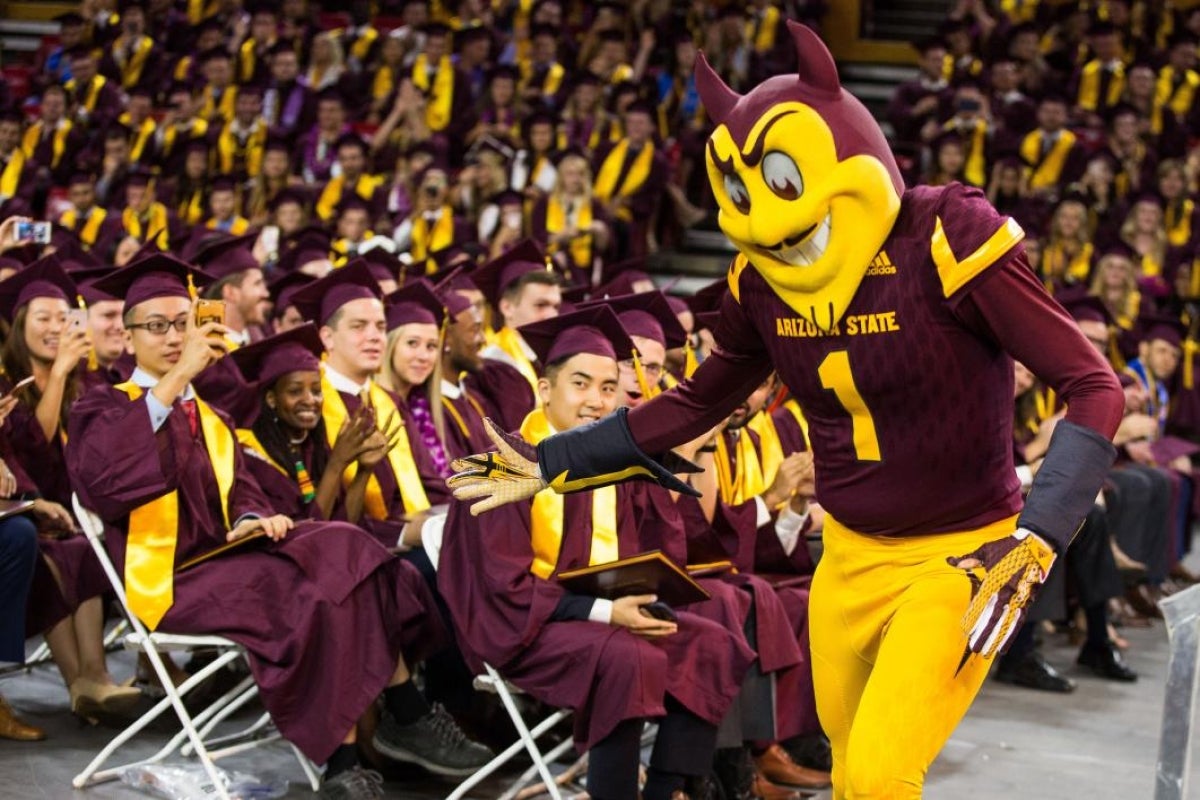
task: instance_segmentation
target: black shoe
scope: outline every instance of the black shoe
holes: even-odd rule
[[[1037,690],[1058,693],[1069,693],[1075,691],[1075,684],[1046,662],[1037,651],[1033,651],[1022,658],[1011,663],[1012,659],[1002,659],[994,677],[1000,682]]]
[[[737,747],[733,748],[720,748],[715,751],[713,764],[715,777],[726,800],[750,800],[754,797],[753,788],[755,773],[752,755],[746,747]]]
[[[1137,680],[1138,674],[1126,664],[1117,648],[1110,641],[1103,645],[1097,645],[1085,644],[1081,650],[1077,659],[1077,664],[1088,668],[1097,676],[1110,680],[1122,682],[1133,682]]]
[[[321,800],[378,800],[385,797],[382,786],[383,780],[379,773],[356,765],[323,782],[317,796]]]
[[[797,764],[810,768],[831,773],[832,767],[831,746],[826,736],[822,732],[810,735],[800,736],[782,742],[783,747]]]
[[[400,725],[385,707],[381,710],[379,723],[371,743],[379,753],[395,761],[414,763],[435,774],[454,777],[469,776],[493,759],[493,754],[488,748],[467,738],[454,720],[440,704],[434,704],[430,712],[410,725]]]

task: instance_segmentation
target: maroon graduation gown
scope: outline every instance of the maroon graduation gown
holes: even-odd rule
[[[605,738],[621,721],[664,716],[667,693],[704,721],[718,725],[733,701],[753,657],[740,636],[718,624],[683,610],[679,611],[679,632],[656,643],[644,640],[620,628],[589,621],[552,621],[552,616],[564,591],[554,579],[544,580],[531,573],[530,503],[503,506],[480,517],[472,517],[466,504],[451,501],[438,572],[439,589],[449,607],[468,665],[480,672],[485,661],[500,670],[506,678],[543,703],[575,710],[575,740],[583,750]],[[564,496],[563,540],[556,571],[587,565],[591,544],[591,492]],[[629,486],[618,486],[617,513],[620,556],[637,553],[640,544]]]
[[[440,647],[445,636],[428,590],[416,570],[391,555],[357,527],[341,523],[302,522],[281,543],[254,543],[174,575],[174,602],[158,626],[165,632],[223,635],[244,646],[264,704],[281,733],[315,762],[324,762],[391,679],[401,652],[410,665]],[[216,479],[201,436],[192,437],[185,414],[176,407],[158,432],[153,431],[145,396],[134,402],[116,388],[94,390],[72,410],[67,456],[72,479],[86,504],[106,521],[106,544],[118,570],[123,570],[128,516],[132,510],[173,489],[179,492],[179,519],[175,565],[224,543],[225,526]],[[240,447],[234,447],[235,476],[229,499],[230,521],[249,513],[275,513],[244,463]]]
[[[495,359],[485,358],[481,369],[464,377],[464,384],[474,397],[479,400],[485,414],[496,422],[503,430],[511,431],[519,430],[525,418],[536,405],[536,399],[528,380],[511,364]]]
[[[109,590],[107,579],[86,538],[81,535],[68,535],[63,538],[39,537],[39,552],[42,557],[37,562],[26,611],[26,630],[29,635],[44,632],[77,610],[82,603]],[[2,458],[17,476],[25,475],[32,479],[28,491],[35,491],[41,497],[71,509],[71,488],[64,460],[61,439],[47,442],[33,410],[21,401],[11,412],[0,431],[11,450]],[[13,382],[0,375],[0,393],[9,394]],[[48,560],[60,576],[57,581],[47,564]]]

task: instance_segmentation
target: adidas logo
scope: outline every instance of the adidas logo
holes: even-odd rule
[[[865,274],[867,276],[873,276],[892,275],[897,273],[897,268],[890,260],[886,252],[881,250],[872,261],[868,267]]]

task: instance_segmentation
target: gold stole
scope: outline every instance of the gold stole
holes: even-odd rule
[[[185,82],[191,72],[192,60],[192,56],[182,56],[176,64],[173,73],[174,79],[179,82]]]
[[[178,489],[146,503],[130,512],[129,517],[124,572],[124,581],[130,609],[153,631],[173,604],[173,575],[178,534]],[[195,401],[206,450],[217,483],[226,530],[230,529],[229,498],[235,475],[235,440],[231,431],[214,411],[197,396]],[[125,382],[114,387],[126,394],[131,401],[138,401],[144,390],[131,382]]]
[[[217,14],[219,9],[219,3],[215,0],[188,0],[187,5],[187,16],[190,24],[197,25],[203,21]]]
[[[378,69],[372,82],[372,86],[371,95],[374,100],[383,100],[390,95],[395,85],[395,74],[393,68],[383,65]]]
[[[413,84],[427,95],[426,122],[432,132],[440,132],[448,126],[451,116],[454,86],[454,67],[449,56],[443,56],[440,60],[431,86],[427,70],[427,60],[423,53],[415,60],[411,74]]]
[[[769,485],[765,480],[763,465],[748,431],[731,432],[736,438],[735,444],[737,460],[736,465],[731,462],[728,446],[725,435],[717,435],[716,442],[715,464],[721,501],[730,505],[741,504],[763,493]]]
[[[353,58],[357,59],[359,63],[364,65],[371,48],[378,38],[379,34],[377,30],[373,27],[368,27],[366,31],[357,39],[351,47],[349,55]]]
[[[773,6],[768,6],[763,13],[762,20],[751,20],[746,23],[745,32],[745,38],[753,43],[753,51],[761,55],[774,47],[779,18],[779,10]]]
[[[784,458],[781,441],[772,416],[764,410],[755,415],[747,424],[748,429],[758,434],[762,453],[762,467],[764,487],[770,486],[775,479],[778,469]]]
[[[15,196],[20,184],[20,180],[25,166],[26,156],[22,147],[17,147],[10,153],[8,162],[0,176],[0,203]]]
[[[412,226],[410,252],[414,264],[418,264],[428,259],[429,253],[437,251],[453,244],[454,234],[453,209],[448,205],[444,205],[441,210],[441,215],[431,228],[423,215],[417,217]],[[436,273],[436,264],[430,263],[426,265],[426,274]]]
[[[59,163],[65,151],[66,140],[72,128],[72,123],[68,120],[61,120],[52,135],[52,155],[50,167],[55,168]],[[35,150],[41,139],[44,123],[40,121],[28,129],[25,134],[22,146],[26,158],[33,158]]]
[[[170,248],[167,210],[164,205],[158,202],[153,202],[148,213],[148,225],[144,227],[141,218],[132,207],[126,207],[122,213],[122,222],[126,232],[131,236],[144,242],[153,234],[158,245],[166,250]]]
[[[237,87],[231,84],[223,91],[219,104],[215,100],[215,95],[212,86],[205,86],[203,93],[204,101],[198,115],[206,119],[210,118],[219,113],[226,120],[233,120],[237,93]]]
[[[89,113],[93,113],[101,90],[106,84],[107,80],[103,75],[96,75],[87,88],[87,92],[80,102]],[[64,88],[73,95],[77,87],[77,83],[75,79],[71,79],[65,84]]]
[[[1173,246],[1181,246],[1187,244],[1191,237],[1191,221],[1195,206],[1194,201],[1190,199],[1184,199],[1178,211],[1169,205],[1165,212],[1165,220],[1169,243]]]
[[[154,134],[156,126],[153,118],[146,118],[136,130],[131,127],[131,120],[127,111],[118,116],[118,122],[131,128],[134,135],[130,150],[130,161],[136,161],[140,160],[146,144]]]
[[[387,453],[387,459],[400,491],[405,513],[409,515],[427,510],[430,506],[413,457],[406,427],[402,427],[397,444]],[[323,414],[329,445],[333,447],[337,436],[348,416],[347,406],[322,370]],[[372,381],[367,391],[370,405],[375,409],[377,426],[385,425],[393,413],[402,424],[403,419],[390,395]],[[368,479],[364,497],[364,508],[370,518],[380,520],[388,519],[388,506],[377,477],[373,475]],[[357,461],[349,465],[343,474],[343,487],[349,486],[357,471]]]
[[[559,91],[565,74],[565,70],[561,64],[554,62],[549,67],[543,79],[542,85],[537,87],[541,94],[546,95],[555,95]],[[526,68],[526,81],[530,80],[532,72],[532,66]]]
[[[266,125],[256,124],[246,140],[244,147],[244,160],[246,172],[250,177],[255,177],[259,174],[266,138]],[[237,154],[241,146],[233,132],[232,120],[224,126],[217,142],[218,165],[222,173],[233,173]]]
[[[549,579],[556,570],[564,533],[564,496],[555,491],[542,491],[534,496],[531,508],[531,538],[534,556],[530,571],[539,578]],[[617,519],[617,490],[614,484],[590,491],[592,505],[592,525],[588,565],[602,564],[618,560],[619,550]],[[520,429],[522,437],[534,446],[553,432],[543,410],[535,409],[527,415]]]
[[[1147,277],[1156,277],[1160,275],[1162,271],[1160,262],[1150,252],[1141,257],[1140,261],[1142,274]]]
[[[205,210],[203,201],[204,199],[204,194],[203,190],[197,189],[183,203],[178,209],[177,214],[183,222],[189,225],[195,225],[200,223],[204,216]]]
[[[77,235],[82,244],[89,248],[94,245],[101,227],[107,216],[107,211],[100,207],[94,206],[84,225]],[[78,220],[78,214],[75,208],[69,208],[60,217],[59,224],[74,231]]]
[[[442,394],[442,403],[445,410],[455,422],[465,439],[469,439],[470,435],[470,431],[466,422],[451,399]],[[479,415],[481,419],[487,416],[476,400],[469,395],[465,388],[460,386],[460,390],[462,395]]]
[[[239,216],[235,216],[231,224],[228,232],[235,237],[244,234],[250,227],[249,222],[246,218]],[[210,230],[217,230],[219,222],[215,219],[210,219],[205,223],[205,227]]]
[[[971,135],[964,171],[965,181],[972,186],[981,187],[987,184],[987,174],[985,156],[987,134],[988,130],[987,123],[982,120],[976,120]],[[951,126],[948,122],[942,129],[951,130]]]
[[[1178,87],[1174,86],[1175,71],[1171,66],[1165,66],[1160,72],[1156,82],[1151,131],[1155,133],[1162,133],[1162,112],[1167,107],[1179,117],[1185,116],[1190,110],[1193,104],[1197,87],[1200,83],[1200,75],[1190,69],[1184,74],[1184,78]]]
[[[1048,419],[1056,413],[1058,406],[1057,397],[1053,388],[1048,387],[1043,391],[1034,391],[1035,413],[1037,422],[1043,422]]]
[[[1010,21],[1014,25],[1025,22],[1033,22],[1037,11],[1038,0],[1001,0],[1000,9]]]
[[[1101,77],[1104,71],[1102,62],[1094,60],[1084,66],[1081,76],[1077,102],[1080,107],[1088,111],[1096,111],[1101,109],[1101,99],[1099,95]],[[1103,108],[1109,108],[1115,105],[1119,101],[1124,89],[1124,65],[1118,64],[1117,68],[1111,72],[1106,95],[1103,101]]]
[[[513,329],[505,326],[495,333],[494,344],[507,354],[512,360],[518,370],[529,381],[537,397],[537,385],[538,377],[531,361],[525,354],[519,334]]]
[[[121,72],[121,84],[124,89],[132,89],[140,82],[146,61],[154,45],[154,41],[149,37],[144,35],[139,38],[129,62],[123,64],[116,54],[125,52],[124,46],[119,43],[124,37],[113,43],[112,50],[113,56],[116,61]]]
[[[1064,129],[1059,131],[1057,140],[1045,159],[1040,159],[1042,134],[1038,129],[1025,136],[1020,149],[1021,157],[1033,170],[1030,180],[1030,188],[1035,190],[1053,186],[1058,180],[1065,165],[1067,157],[1076,140],[1075,134]]]
[[[576,230],[583,233],[571,241],[567,247],[572,263],[579,267],[590,270],[592,266],[592,234],[583,232],[588,230],[593,222],[592,205],[590,201],[581,203],[576,216]],[[557,233],[566,229],[566,214],[557,194],[551,194],[547,200],[546,217],[546,228],[549,233]],[[551,243],[547,246],[551,254],[558,252],[559,246],[555,243]]]
[[[1067,261],[1063,248],[1059,242],[1047,247],[1042,259],[1042,271],[1048,280],[1059,279],[1069,279],[1076,282],[1086,280],[1091,268],[1091,260],[1094,248],[1091,243],[1084,243],[1078,252]]]
[[[294,480],[295,476],[291,474],[283,467],[278,464],[267,452],[252,430],[240,428],[236,430],[237,440],[242,446],[244,450],[252,451],[264,461],[282,474]]]
[[[338,205],[342,200],[344,192],[345,178],[340,175],[331,179],[324,188],[316,205],[316,211],[321,219],[327,220],[332,218]],[[362,199],[368,201],[372,200],[381,182],[379,178],[364,174],[359,179],[354,188],[356,194]]]
[[[162,145],[163,149],[161,154],[165,157],[173,152],[175,143],[179,130],[177,125],[172,124],[165,128]],[[194,118],[191,126],[188,130],[191,135],[195,138],[202,138],[207,135],[208,125],[206,120],[198,118]]]
[[[625,174],[619,187],[617,181],[625,162],[629,147],[627,139],[623,139],[606,157],[597,174],[594,190],[598,199],[607,204],[615,197],[626,198],[638,191],[649,176],[655,150],[653,143],[648,140]],[[626,221],[632,221],[632,212],[625,206],[617,211],[617,216]]]

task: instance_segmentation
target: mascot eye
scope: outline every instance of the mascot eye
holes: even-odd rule
[[[764,180],[767,185],[776,195],[785,200],[794,200],[800,197],[804,190],[803,180],[797,166],[791,157],[782,152],[772,151],[765,156],[762,162],[762,171]]]
[[[727,173],[724,177],[724,188],[731,201],[738,210],[743,214],[747,214],[750,209],[750,200],[749,193],[746,186],[740,177],[735,174]]]

